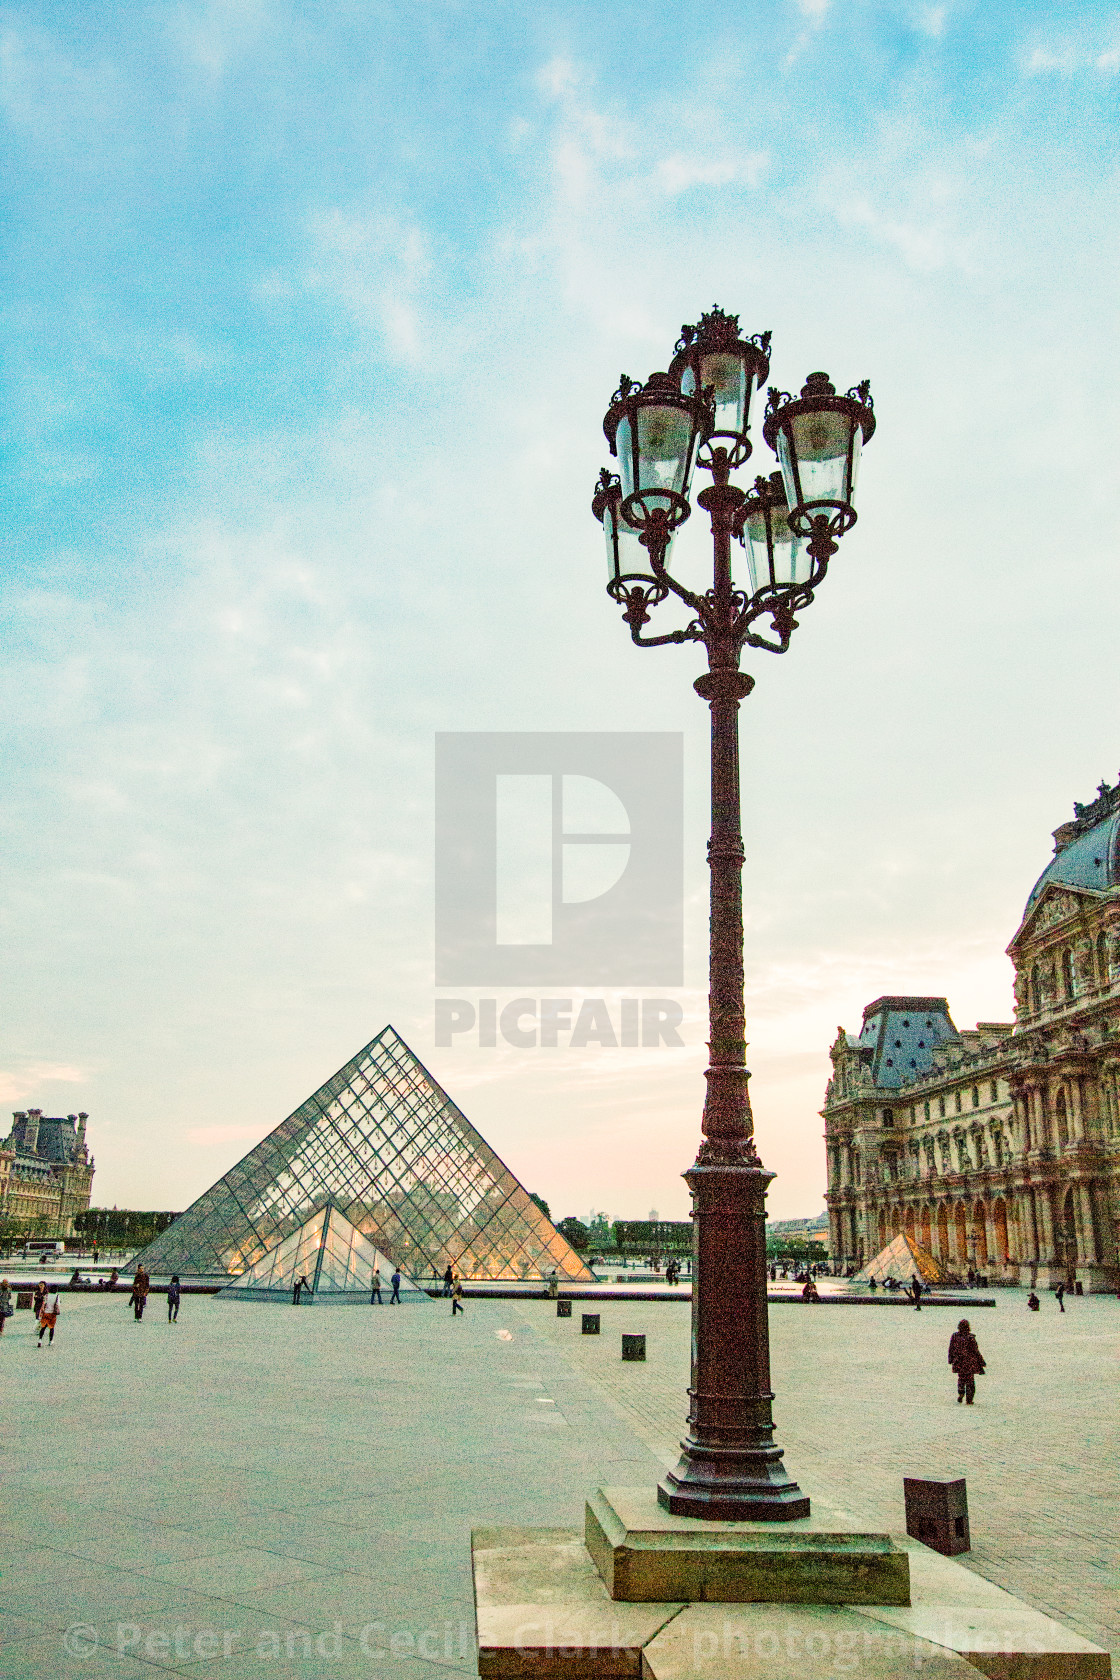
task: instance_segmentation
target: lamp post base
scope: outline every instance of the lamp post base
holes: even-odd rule
[[[713,1451],[691,1441],[682,1443],[684,1454],[675,1471],[669,1472],[657,1488],[658,1505],[673,1514],[719,1521],[774,1522],[807,1518],[810,1514],[810,1500],[782,1466],[782,1449],[772,1446],[734,1452],[723,1446]]]

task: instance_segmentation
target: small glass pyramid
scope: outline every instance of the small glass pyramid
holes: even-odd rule
[[[589,1271],[512,1174],[393,1029],[389,1026],[243,1158],[135,1258],[153,1274],[241,1278],[286,1239],[295,1236],[329,1200],[370,1244],[411,1277],[424,1280],[440,1278],[449,1264],[466,1279],[595,1281]]]
[[[379,1271],[384,1305],[391,1293],[392,1264],[371,1245],[332,1202],[328,1202],[307,1221],[264,1254],[247,1272],[217,1293],[224,1299],[292,1301],[296,1284],[302,1280],[298,1303],[364,1304],[370,1301],[373,1272]],[[400,1300],[429,1302],[430,1296],[402,1274]]]
[[[903,1232],[896,1235],[888,1245],[853,1277],[852,1283],[884,1282],[888,1279],[894,1279],[901,1283],[909,1283],[915,1273],[925,1285],[940,1285],[952,1281],[952,1274],[913,1238]]]

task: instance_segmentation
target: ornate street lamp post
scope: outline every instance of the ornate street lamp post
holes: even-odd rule
[[[768,1173],[755,1152],[745,1053],[738,708],[755,684],[738,666],[743,645],[783,653],[844,532],[855,522],[853,499],[860,449],[875,426],[867,383],[839,396],[825,374],[812,373],[796,399],[771,387],[762,431],[781,467],[746,492],[729,481],[751,454],[750,401],[769,373],[770,333],[744,340],[736,318],[716,308],[683,330],[670,369],[638,385],[623,377],[603,424],[620,472],[602,471],[592,505],[606,532],[609,594],[619,603],[639,647],[699,640],[707,650],[709,670],[693,685],[711,709],[710,1057],[699,1154],[686,1176],[695,1209],[690,1427],[679,1464],[658,1487],[658,1500],[672,1512],[715,1519],[780,1521],[809,1515],[809,1501],[783,1466],[771,1412],[764,1220]],[[669,571],[674,534],[690,513],[689,486],[695,465],[711,473],[712,482],[695,500],[711,516],[713,585],[701,595],[683,586]],[[686,625],[658,636],[643,633],[651,611],[675,595],[694,615]],[[731,538],[746,548],[746,580],[738,585],[731,576]]]

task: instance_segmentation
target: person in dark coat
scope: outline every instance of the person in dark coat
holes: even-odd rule
[[[968,1320],[962,1319],[950,1339],[948,1351],[948,1362],[958,1379],[958,1403],[973,1404],[975,1395],[975,1379],[977,1375],[983,1373],[986,1367]]]
[[[1028,1308],[1032,1311],[1036,1312],[1040,1310],[1040,1302],[1038,1296],[1032,1290],[1027,1299]]]
[[[167,1293],[168,1323],[177,1322],[178,1312],[181,1299],[181,1287],[178,1275],[172,1275]]]
[[[1065,1312],[1064,1304],[1065,1284],[1059,1281],[1055,1292],[1060,1311]]]
[[[911,1294],[914,1304],[915,1311],[921,1311],[921,1299],[923,1291],[923,1286],[920,1277],[915,1273],[912,1278]]]
[[[452,1293],[454,1278],[453,1268],[449,1262],[443,1275],[443,1283],[444,1287],[443,1292],[445,1298],[450,1297]]]
[[[400,1289],[402,1278],[399,1268],[395,1268],[391,1278],[391,1289],[390,1304],[400,1304]]]

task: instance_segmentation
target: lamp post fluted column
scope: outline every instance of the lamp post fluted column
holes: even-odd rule
[[[736,320],[717,308],[682,333],[669,373],[653,373],[643,387],[623,377],[603,424],[621,477],[602,471],[592,505],[607,537],[610,594],[622,606],[634,642],[643,647],[697,641],[707,648],[709,671],[693,685],[711,710],[709,1065],[698,1158],[684,1175],[693,1199],[694,1237],[690,1411],[680,1462],[659,1484],[658,1500],[675,1513],[719,1520],[787,1521],[809,1515],[810,1502],[784,1466],[774,1435],[768,1340],[765,1203],[770,1178],[755,1149],[745,1053],[744,960],[738,712],[755,681],[738,668],[743,645],[784,653],[797,622],[794,612],[810,603],[843,534],[856,520],[851,500],[860,445],[875,429],[867,386],[838,395],[825,374],[811,374],[797,399],[772,389],[763,433],[779,457],[781,472],[756,480],[750,496],[728,481],[753,452],[748,430],[751,395],[769,371],[769,334],[743,340]],[[701,594],[686,587],[669,569],[674,532],[689,515],[688,484],[696,464],[711,473],[713,481],[696,499],[710,516],[713,545],[712,587]],[[658,636],[645,633],[652,611],[673,596],[696,615],[683,627]],[[737,588],[731,574],[731,538],[749,550],[750,589]]]

